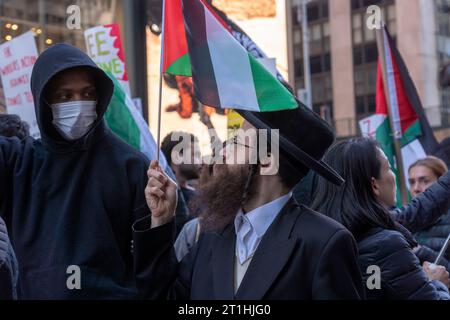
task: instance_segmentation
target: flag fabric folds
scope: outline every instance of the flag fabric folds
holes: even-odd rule
[[[218,108],[229,108],[259,112],[289,109],[294,109],[298,107],[297,101],[289,91],[233,37],[228,27],[208,5],[201,0],[166,0],[164,10],[163,35],[163,72],[181,75],[188,75],[187,69],[190,64],[196,97],[201,103]],[[175,36],[180,43],[174,46]],[[184,18],[184,39],[182,24]],[[184,56],[188,52],[189,60]]]
[[[416,89],[405,64],[393,40],[390,36],[385,26],[383,32],[383,38],[385,51],[384,54],[386,61],[386,73],[387,79],[383,79],[380,58],[378,64],[376,90],[376,114],[360,121],[361,131],[365,134],[375,137],[380,144],[383,150],[388,158],[395,173],[398,173],[396,163],[392,133],[394,131],[400,132],[401,136],[400,143],[405,177],[408,177],[408,169],[410,165],[419,159],[425,158],[427,154],[433,154],[439,146],[426,117]],[[394,130],[391,130],[390,120],[389,122],[388,101],[392,110]],[[384,80],[387,82],[388,92],[385,92]],[[408,187],[408,181],[405,182]]]

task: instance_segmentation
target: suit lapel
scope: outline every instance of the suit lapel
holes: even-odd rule
[[[265,294],[285,265],[291,255],[296,244],[296,238],[290,238],[291,231],[299,215],[297,210],[298,206],[295,201],[291,198],[276,218],[263,237],[255,253],[241,284],[235,298],[242,300],[259,300],[263,298]]]
[[[213,247],[213,257],[212,261],[213,269],[213,283],[215,296],[214,299],[225,300],[230,300],[234,299],[234,267],[235,245],[235,236],[234,225],[230,224],[221,234],[218,234]]]

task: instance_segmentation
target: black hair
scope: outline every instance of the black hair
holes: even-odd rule
[[[17,137],[22,140],[29,137],[29,127],[27,123],[21,120],[19,116],[11,114],[0,114],[0,136],[11,137]]]
[[[163,153],[169,165],[172,165],[172,159],[171,155],[174,148],[176,146],[184,140],[186,139],[190,139],[191,143],[196,143],[199,141],[198,140],[193,134],[185,132],[174,132],[176,131],[169,133],[163,140],[161,144],[161,150]],[[177,139],[173,140],[172,139],[172,135],[177,137]]]
[[[372,177],[378,179],[381,173],[381,161],[377,142],[369,138],[356,138],[340,142],[331,147],[324,157],[324,161],[338,172],[345,180],[344,185],[340,187],[333,184],[321,177],[318,177],[315,195],[311,207],[315,210],[332,218],[342,224],[357,238],[369,230],[375,227],[379,227],[384,229],[399,230],[386,207],[382,203],[378,201],[372,190]]]

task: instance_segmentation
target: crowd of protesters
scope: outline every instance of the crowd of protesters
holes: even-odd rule
[[[450,174],[443,160],[430,156],[413,163],[408,170],[411,202],[398,207],[396,179],[387,158],[378,144],[370,138],[355,138],[336,143],[332,127],[300,103],[297,109],[262,113],[242,111],[243,130],[226,142],[213,158],[225,161],[201,165],[197,137],[181,132],[172,133],[163,140],[162,150],[175,176],[176,182],[162,170],[154,159],[148,159],[112,133],[102,120],[114,89],[111,80],[87,55],[72,46],[60,44],[50,47],[39,57],[33,70],[31,84],[41,140],[29,137],[27,125],[14,115],[0,115],[0,299],[364,299],[414,299],[449,300],[450,250],[440,254],[450,232]],[[275,146],[254,136],[242,133],[251,129],[279,130],[279,143]],[[178,220],[177,201],[180,190],[189,207],[188,219]],[[78,266],[81,286],[68,286],[68,266]],[[183,136],[188,143],[180,149]],[[258,153],[263,148],[269,152]],[[255,155],[256,163],[250,161]]]

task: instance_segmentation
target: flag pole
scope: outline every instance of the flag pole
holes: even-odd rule
[[[164,43],[165,21],[165,1],[167,0],[163,0],[162,3],[162,20],[161,27],[162,25],[161,36],[161,41],[160,60],[160,64],[159,87],[158,110],[157,134],[157,160],[159,164],[161,149],[160,151],[161,131],[161,122],[162,94],[162,83],[163,73],[164,51]]]
[[[450,243],[450,234],[449,234],[445,242],[438,255],[438,256],[434,262],[435,265],[438,265],[441,259],[445,254],[447,250]]]
[[[385,95],[386,97],[391,133],[393,139],[396,162],[398,174],[398,180],[402,205],[406,205],[408,201],[408,192],[406,186],[406,181],[404,171],[404,164],[402,155],[400,142],[402,135],[401,127],[400,123],[395,123],[394,118],[391,101],[389,95],[391,89],[389,86],[388,81],[387,62],[385,40],[385,25],[382,21],[381,27],[376,29],[376,35],[378,51],[381,64],[382,75]]]

